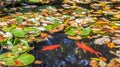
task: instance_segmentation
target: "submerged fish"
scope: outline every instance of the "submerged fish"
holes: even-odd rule
[[[53,45],[49,46],[46,46],[41,49],[43,51],[47,51],[56,49],[60,47],[60,45]]]
[[[90,47],[89,47],[86,45],[81,43],[77,43],[77,46],[85,51],[89,51],[90,53],[94,54],[99,57],[101,54],[100,52],[96,51]]]

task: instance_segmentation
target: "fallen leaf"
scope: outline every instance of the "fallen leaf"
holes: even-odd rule
[[[105,62],[108,60],[104,57],[99,57],[100,59],[101,60]]]
[[[110,43],[107,43],[107,47],[112,48],[116,45],[112,42],[108,42]]]

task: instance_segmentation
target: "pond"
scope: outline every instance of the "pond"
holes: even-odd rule
[[[13,0],[7,1],[8,0],[2,1],[0,0],[0,48],[1,46],[0,55],[0,66],[4,66],[13,67],[13,66],[22,67],[120,67],[120,5],[119,7],[120,1],[118,0],[79,0],[81,1],[73,0],[24,0],[19,0],[11,1]]]

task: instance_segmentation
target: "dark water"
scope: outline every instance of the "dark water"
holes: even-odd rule
[[[33,49],[35,50],[31,50],[30,53],[34,55],[36,59],[36,60],[40,60],[44,63],[40,64],[36,64],[32,63],[32,64],[28,66],[30,67],[90,67],[89,64],[90,58],[92,58],[96,57],[95,55],[88,52],[84,53],[81,49],[78,50],[78,54],[75,54],[74,51],[75,51],[77,47],[74,40],[68,39],[65,35],[58,33],[56,34],[55,35],[54,33],[53,38],[48,38],[48,40],[38,43],[35,42],[29,45],[36,47]],[[95,45],[93,42],[93,40],[87,39],[86,38],[84,39],[77,42],[79,42],[84,41],[82,42],[89,43],[89,46],[93,47],[93,49],[102,53],[102,56],[106,57],[108,60],[109,61],[110,59],[115,57],[115,56],[109,53],[109,49],[104,45],[102,46]],[[53,45],[55,44],[60,44],[62,46],[63,50],[60,49],[62,48],[56,49],[58,50],[48,51],[42,52],[41,49],[43,46],[48,45]]]

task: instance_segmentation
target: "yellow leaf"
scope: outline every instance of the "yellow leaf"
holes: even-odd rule
[[[117,15],[113,15],[115,16],[113,17],[120,18],[120,14],[115,14]]]
[[[100,59],[101,60],[105,62],[108,60],[104,57],[99,57]]]
[[[112,42],[108,42],[110,43],[107,43],[107,47],[112,48],[116,45]]]

